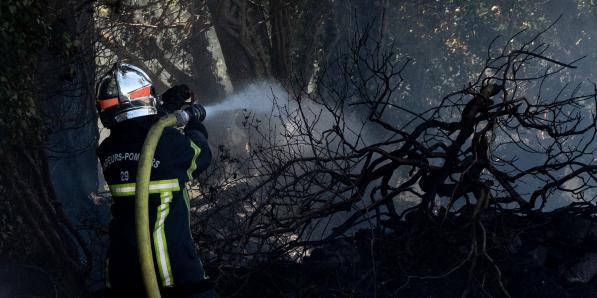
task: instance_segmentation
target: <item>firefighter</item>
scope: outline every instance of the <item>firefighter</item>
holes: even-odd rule
[[[158,120],[159,114],[179,109],[193,95],[190,89],[184,85],[175,86],[162,95],[163,107],[159,104],[151,80],[140,68],[124,63],[116,63],[110,72],[101,78],[97,87],[97,105],[101,121],[110,131],[110,135],[102,142],[97,151],[105,179],[112,195],[112,217],[109,230],[110,239],[106,261],[106,284],[108,297],[145,297],[136,241],[134,208],[136,173],[142,145],[150,127]],[[165,129],[157,146],[153,161],[149,190],[149,219],[154,263],[162,297],[217,297],[208,280],[191,235],[189,216],[189,197],[185,186],[186,182],[195,178],[209,166],[211,154],[207,141],[207,133],[200,121],[190,121],[182,131],[171,127]]]

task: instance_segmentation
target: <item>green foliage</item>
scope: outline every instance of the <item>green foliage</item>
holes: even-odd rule
[[[47,34],[49,28],[43,14],[44,2],[27,0],[2,0],[0,4],[0,56],[0,98],[1,102],[0,113],[0,145],[15,144],[26,133],[38,137],[37,132],[31,131],[32,124],[36,123],[36,109],[34,97],[34,79],[39,49],[44,47],[48,43]]]

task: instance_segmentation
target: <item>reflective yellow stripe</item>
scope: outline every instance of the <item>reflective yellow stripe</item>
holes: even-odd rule
[[[193,180],[192,174],[196,169],[197,168],[196,161],[201,152],[201,148],[195,144],[191,139],[190,143],[193,150],[194,151],[194,155],[192,159],[189,167],[187,170],[187,175],[189,180]],[[189,232],[190,230],[190,201],[187,188],[183,192],[183,196],[187,210],[188,221],[189,227]],[[192,238],[192,234],[190,233],[191,234],[191,238]]]
[[[125,184],[108,185],[110,189],[112,196],[133,196],[135,193],[135,183],[123,183]]]
[[[190,212],[190,201],[188,193],[188,191],[189,190],[185,189],[183,191],[183,198],[185,202],[186,208],[187,206],[187,211]],[[189,220],[190,222],[190,217]],[[190,223],[189,224],[190,226]]]
[[[161,203],[157,208],[157,215],[153,234],[154,246],[158,268],[162,282],[163,287],[173,286],[174,284],[170,263],[167,246],[164,224],[169,211],[169,205],[172,200],[172,192],[164,192],[160,194],[161,199]]]
[[[187,216],[188,220],[189,232],[190,239],[192,239],[193,238],[191,230],[190,210],[190,201],[188,193],[188,190],[185,188],[183,191],[183,196],[187,210]]]
[[[177,179],[168,179],[164,180],[150,181],[149,188],[149,193],[152,194],[167,192],[172,192],[180,190],[180,186]],[[109,185],[112,196],[116,197],[129,196],[134,196],[136,183],[125,183],[121,184]]]
[[[180,190],[180,186],[177,179],[171,179],[169,180],[165,180],[150,182],[149,187],[149,193],[156,193],[169,192],[178,191]]]
[[[191,163],[187,171],[187,175],[190,181],[191,180],[193,179],[192,174],[196,169],[197,168],[196,161],[201,152],[201,148],[197,145],[196,145],[191,139],[190,144],[194,152],[194,155],[191,161]]]

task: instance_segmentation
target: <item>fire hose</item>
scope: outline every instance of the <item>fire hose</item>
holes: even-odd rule
[[[188,122],[192,120],[204,121],[206,114],[205,110],[200,104],[194,104],[184,110],[180,110],[162,117],[151,127],[143,144],[138,165],[135,193],[135,217],[136,235],[138,246],[139,259],[141,266],[142,277],[146,294],[150,298],[161,298],[153,260],[153,255],[151,245],[148,209],[149,186],[153,159],[157,145],[164,129],[173,126],[183,126]]]

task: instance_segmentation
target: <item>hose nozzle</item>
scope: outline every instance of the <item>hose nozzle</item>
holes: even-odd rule
[[[205,120],[206,116],[206,112],[205,108],[202,105],[195,103],[189,107],[185,110],[189,115],[190,120],[196,120],[201,121]]]
[[[194,120],[203,121],[206,117],[206,111],[204,107],[199,104],[195,103],[182,110],[177,111],[174,113],[176,117],[177,121],[177,126],[183,126],[188,122]]]

